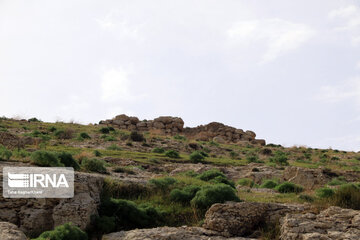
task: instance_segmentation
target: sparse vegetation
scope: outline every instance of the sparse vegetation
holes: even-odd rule
[[[47,231],[41,234],[38,238],[34,239],[35,240],[82,240],[86,240],[88,239],[87,234],[77,227],[70,223],[66,223],[63,225],[57,226],[54,230],[50,231]]]
[[[179,158],[180,158],[180,155],[177,151],[173,150],[169,150],[165,152],[165,156],[166,156],[170,158],[176,158],[174,159]]]
[[[106,173],[107,171],[105,167],[105,162],[102,160],[94,158],[89,158],[91,159],[86,158],[84,159],[83,159],[81,163],[81,167],[87,171],[94,172],[102,173]]]

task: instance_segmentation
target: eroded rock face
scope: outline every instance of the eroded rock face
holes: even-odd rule
[[[22,231],[19,230],[17,226],[11,223],[7,222],[0,222],[0,239],[3,240],[27,240],[26,236],[25,235]]]
[[[108,234],[103,236],[102,240],[141,240],[145,239],[150,240],[207,240],[226,240],[224,239],[233,240],[254,240],[256,239],[238,237],[226,238],[222,236],[219,236],[217,232],[212,231],[208,230],[198,227],[189,227],[183,226],[185,227],[163,227],[148,229],[139,229],[128,231],[124,231]]]
[[[18,225],[21,230],[28,234],[37,233],[52,229],[57,226],[70,221],[84,230],[90,223],[90,216],[97,213],[97,208],[100,203],[100,196],[103,184],[103,177],[95,174],[79,173],[75,173],[75,189],[74,198],[66,199],[14,199],[4,198],[0,194],[0,221],[10,222]],[[2,193],[2,168],[1,166],[0,175],[0,190]]]
[[[328,183],[331,179],[331,177],[323,172],[321,169],[310,169],[291,166],[285,169],[283,174],[283,178],[287,181],[288,181],[301,185],[307,189],[314,189],[324,185],[324,184]]]
[[[287,204],[244,202],[236,203],[230,202],[232,203],[216,204],[212,205],[205,215],[204,228],[219,232],[219,234],[226,237],[235,236],[247,236],[257,229],[264,223],[268,224],[277,222],[283,215],[290,213],[304,211],[305,205]]]
[[[356,240],[360,239],[360,211],[348,209],[344,209],[337,207],[331,207],[316,215],[311,213],[303,214],[289,214],[282,219],[280,240],[295,240],[299,239],[306,240],[323,240]]]

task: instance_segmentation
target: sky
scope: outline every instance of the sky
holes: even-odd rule
[[[271,0],[112,0],[97,1],[91,0],[0,0],[0,116],[23,118],[37,117],[44,121],[73,121],[81,123],[94,123],[123,113],[143,119],[151,119],[161,116],[177,116],[182,118],[189,127],[216,121],[245,130],[251,130],[268,142],[290,146],[294,145],[360,151],[360,2],[353,0]]]

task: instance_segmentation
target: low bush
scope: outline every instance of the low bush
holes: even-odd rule
[[[116,228],[116,217],[102,216],[96,216],[95,219],[95,224],[96,230],[101,232],[102,233],[109,233],[115,230]]]
[[[208,170],[198,175],[197,178],[198,178],[204,181],[210,181],[210,180],[215,178],[219,176],[224,177],[226,177],[220,170],[216,169],[212,169]]]
[[[260,186],[260,188],[266,188],[271,189],[275,188],[278,184],[277,181],[273,180],[265,180]]]
[[[246,157],[247,162],[250,163],[257,163],[259,161],[259,157],[256,155],[252,154],[248,154]]]
[[[108,232],[114,231],[127,230],[137,228],[145,228],[158,226],[163,223],[163,213],[155,208],[149,205],[137,205],[133,202],[128,200],[118,199],[114,199],[112,198],[108,200],[105,200],[100,207],[100,216],[104,216],[111,217],[115,220],[114,229],[110,229],[108,225],[107,225],[105,230]],[[113,219],[108,217],[107,221],[111,221]]]
[[[37,238],[33,240],[87,240],[88,238],[86,233],[76,226],[75,226],[70,223],[66,223],[57,227],[53,230],[44,232]]]
[[[221,183],[231,186],[233,188],[235,188],[235,183],[232,181],[227,179],[226,177],[222,176],[218,176],[210,180],[211,183],[219,184]]]
[[[217,203],[223,203],[226,201],[240,201],[234,189],[228,185],[222,184],[217,184],[215,185],[203,186],[196,194],[194,198],[191,201],[191,205],[196,208],[201,209],[205,209],[209,208],[212,204]]]
[[[333,204],[340,207],[345,208],[349,208],[357,210],[360,210],[360,188],[353,184],[346,184],[344,185],[339,187],[335,193],[332,199],[333,199]]]
[[[243,179],[239,179],[237,182],[237,184],[242,186],[253,187],[254,185],[254,181],[252,179],[248,178],[241,178]]]
[[[110,131],[108,127],[103,127],[99,129],[100,132],[104,134],[109,134]]]
[[[177,133],[174,137],[175,140],[184,141],[186,141],[186,137],[178,134]]]
[[[9,150],[4,146],[0,146],[0,159],[3,160],[10,160],[11,156],[12,156],[12,152]]]
[[[189,157],[191,162],[194,163],[199,163],[204,162],[205,157],[201,152],[197,151],[193,152],[192,152]]]
[[[169,150],[165,152],[165,156],[166,156],[170,158],[180,158],[180,155],[177,151],[173,150]]]
[[[80,165],[78,163],[73,157],[70,153],[62,152],[63,153],[59,153],[57,156],[62,164],[66,167],[73,167],[75,171],[80,169]]]
[[[289,165],[288,160],[287,154],[284,152],[280,151],[276,151],[273,157],[270,158],[270,162],[275,163],[279,165],[280,165],[284,166]]]
[[[275,189],[281,193],[299,193],[303,191],[304,189],[303,187],[290,182],[284,182],[275,187]]]
[[[56,130],[54,134],[56,138],[60,139],[64,139],[64,140],[68,139],[72,139],[74,136],[74,130],[70,129],[59,129],[61,130]]]
[[[157,147],[153,149],[152,152],[155,153],[160,153],[160,154],[165,152],[166,151],[162,148]]]
[[[40,150],[32,153],[31,158],[32,162],[37,165],[39,166],[46,167],[64,167],[64,166],[60,161],[60,160],[55,153],[47,151],[41,150]]]
[[[108,172],[107,171],[105,167],[105,162],[102,160],[94,158],[88,159],[89,158],[84,158],[81,163],[81,167],[88,171],[93,172],[104,173]]]
[[[102,156],[101,152],[98,150],[94,150],[94,152],[93,152],[96,157],[98,157]]]
[[[113,144],[111,145],[108,147],[107,146],[107,150],[115,150],[119,151],[123,149],[119,146],[115,144]]]
[[[136,173],[132,170],[128,168],[122,167],[117,167],[112,171],[119,173],[120,173],[134,174]]]
[[[40,122],[42,121],[34,117],[29,119],[28,118],[28,122]]]
[[[162,191],[165,192],[168,190],[169,190],[170,186],[176,183],[177,181],[176,179],[169,177],[164,177],[162,178],[150,179],[149,182],[149,184],[153,186],[157,189]]]
[[[125,182],[111,178],[105,178],[104,181],[103,190],[102,195],[104,199],[107,198],[116,198],[137,199],[146,196],[151,192],[149,187],[146,185],[139,183],[129,182]]]
[[[200,187],[198,186],[191,185],[187,186],[182,189],[175,189],[170,192],[170,198],[172,201],[179,202],[183,204],[189,204],[191,200],[195,197],[196,193],[200,190]]]
[[[330,188],[326,188],[327,187],[323,188],[320,188],[316,190],[316,195],[320,198],[328,198],[332,197],[335,193],[336,192],[332,189]]]
[[[133,141],[137,142],[141,142],[145,140],[145,139],[142,133],[140,133],[136,131],[132,131],[130,135],[130,139]]]
[[[314,200],[314,197],[311,196],[306,194],[301,194],[300,196],[299,194],[299,199],[300,199],[307,202],[314,202],[315,198]]]
[[[85,132],[83,132],[79,134],[80,138],[85,139],[91,139],[91,137]]]
[[[328,184],[328,185],[333,186],[342,185],[347,183],[344,177],[340,176],[341,177],[333,178]]]

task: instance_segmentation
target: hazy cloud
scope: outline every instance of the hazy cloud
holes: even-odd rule
[[[258,44],[258,42],[263,42],[266,46],[266,52],[262,55],[261,62],[268,62],[274,60],[280,56],[297,49],[309,40],[315,34],[315,30],[304,24],[295,23],[281,19],[274,18],[276,19],[257,20],[251,21],[243,21],[235,23],[228,31],[228,36],[235,41],[236,41],[241,45]]]
[[[129,85],[128,72],[123,69],[122,67],[115,69],[116,68],[111,68],[103,71],[103,73],[101,79],[102,100],[107,102],[111,102],[121,100],[128,100],[132,99],[132,96],[129,89]]]
[[[338,85],[331,85],[323,86],[319,95],[319,99],[329,102],[338,102],[346,100],[355,100],[357,104],[359,104],[360,106],[360,77],[355,77],[350,80]]]

